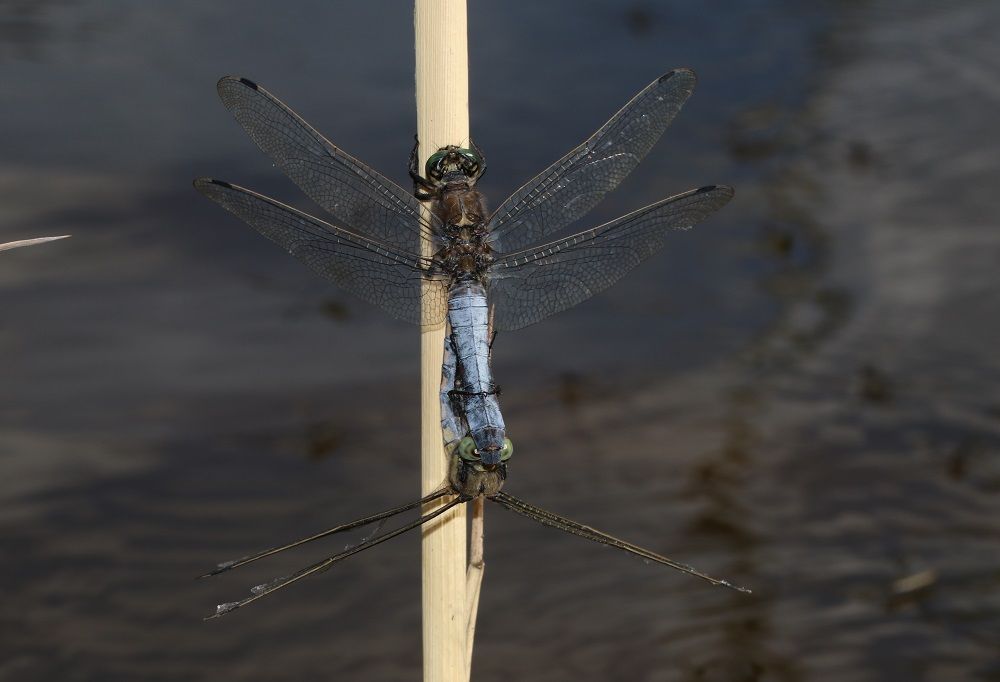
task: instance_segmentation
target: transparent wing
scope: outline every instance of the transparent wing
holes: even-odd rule
[[[490,218],[491,235],[498,250],[509,252],[524,249],[585,215],[625,178],[649,151],[670,124],[693,90],[696,80],[695,73],[686,69],[677,69],[662,76],[640,92],[591,137],[518,190],[501,204]]]
[[[432,261],[332,225],[267,197],[238,186],[208,178],[195,180],[196,189],[250,225],[266,237],[280,245],[319,274],[360,298],[376,305],[396,318],[423,325],[437,324],[444,319],[447,303],[446,281],[435,270]]]
[[[641,262],[660,249],[668,230],[685,230],[696,224],[727,203],[733,195],[732,187],[710,186],[683,193],[656,203],[600,226],[552,243],[500,257],[491,267],[489,296],[494,308],[495,326],[502,330],[520,329],[573,306],[610,287]]]
[[[354,232],[369,235],[389,245],[408,250],[416,250],[420,237],[433,238],[437,218],[422,216],[420,202],[408,191],[336,147],[268,91],[247,79],[228,76],[218,81],[217,88],[221,99],[250,137],[305,194]]]

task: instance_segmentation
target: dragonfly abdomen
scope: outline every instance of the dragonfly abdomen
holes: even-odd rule
[[[462,403],[469,431],[485,463],[499,463],[499,452],[504,447],[505,427],[501,413],[489,361],[489,334],[488,305],[484,286],[476,281],[457,282],[449,291],[448,312],[453,346],[456,354],[458,369],[454,394],[456,399]]]

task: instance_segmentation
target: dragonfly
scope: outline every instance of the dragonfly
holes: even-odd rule
[[[303,569],[253,588],[246,599],[219,605],[213,617],[223,615],[424,524],[455,506],[482,497],[534,521],[739,591],[749,590],[605,533],[527,503],[502,490],[514,450],[502,416],[490,362],[496,332],[521,329],[581,303],[609,287],[663,247],[670,232],[690,229],[726,204],[733,196],[732,188],[722,185],[706,186],[669,197],[604,224],[560,238],[550,238],[589,212],[639,164],[665,131],[693,91],[697,79],[690,69],[675,69],[646,86],[594,134],[513,193],[490,214],[476,185],[486,169],[485,155],[472,141],[469,148],[452,145],[440,148],[427,159],[421,175],[417,144],[411,152],[408,172],[415,186],[408,191],[337,147],[267,90],[246,78],[226,76],[216,86],[223,103],[256,144],[309,197],[332,217],[327,221],[246,188],[212,178],[197,178],[195,188],[336,285],[399,319],[424,326],[447,324],[442,371],[442,430],[449,459],[448,476],[439,489],[418,500],[317,533],[303,539],[218,565],[203,577],[212,576],[319,539],[372,524],[380,524],[366,539]],[[449,501],[390,531],[381,531],[386,520],[443,498]]]

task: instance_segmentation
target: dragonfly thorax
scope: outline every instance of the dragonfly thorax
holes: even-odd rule
[[[484,199],[481,193],[473,188],[473,182],[466,177],[456,182],[445,184],[439,188],[433,209],[443,225],[445,233],[450,235],[465,228],[469,228],[473,232],[484,233],[486,213]]]
[[[449,483],[455,493],[471,497],[483,496],[491,497],[500,492],[507,476],[507,463],[501,463],[491,470],[487,470],[462,459],[456,452],[451,458],[449,469]]]
[[[459,239],[450,242],[438,253],[438,257],[444,269],[452,275],[456,280],[473,279],[479,279],[494,260],[489,246],[484,240],[472,239]]]

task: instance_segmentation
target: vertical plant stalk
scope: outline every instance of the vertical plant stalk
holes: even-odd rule
[[[420,142],[419,157],[422,163],[440,147],[450,144],[469,145],[467,16],[465,0],[414,0],[417,127]],[[468,678],[466,571],[466,505],[459,505],[422,529],[422,547],[423,682],[465,682]],[[445,327],[444,323],[438,327],[421,329],[421,494],[433,491],[446,479],[448,463],[444,452],[441,428],[440,383]],[[432,255],[434,246],[425,240],[421,245],[423,255]],[[435,508],[448,498],[425,505],[425,513]]]
[[[467,616],[466,631],[466,660],[467,680],[471,678],[471,666],[479,602],[485,567],[484,556],[484,499],[481,495],[467,505],[471,510],[469,561],[466,578],[466,612]]]

